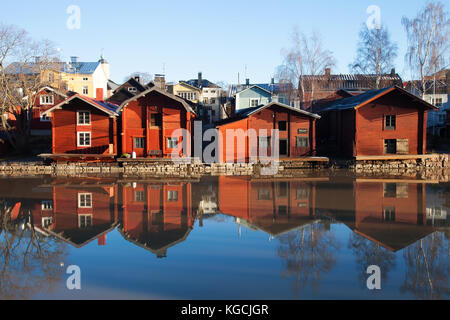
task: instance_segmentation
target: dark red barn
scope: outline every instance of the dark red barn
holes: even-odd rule
[[[318,130],[317,135],[321,153],[349,157],[374,156],[401,155],[421,155],[426,153],[426,135],[427,111],[435,109],[435,107],[416,96],[397,86],[369,91],[359,95],[333,101],[318,113],[323,117],[318,123]]]

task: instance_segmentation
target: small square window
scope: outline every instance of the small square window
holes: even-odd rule
[[[51,200],[45,200],[41,202],[41,206],[42,210],[52,210],[53,208],[53,201]]]
[[[383,209],[383,221],[388,222],[394,222],[395,220],[395,207],[386,207],[384,208]]]
[[[40,104],[43,105],[53,105],[54,103],[54,96],[52,95],[41,95],[40,98]]]
[[[78,111],[77,114],[77,124],[80,125],[90,125],[91,123],[91,113],[88,111]]]
[[[92,208],[92,194],[90,193],[79,193],[78,196],[78,208]]]
[[[167,138],[167,148],[172,149],[173,149],[177,148],[178,144],[178,138],[170,137],[171,138]]]
[[[251,99],[250,102],[250,106],[253,107],[257,107],[259,104],[259,99]]]
[[[145,192],[143,191],[135,191],[135,201],[138,202],[145,202]]]
[[[271,190],[267,188],[260,188],[262,189],[258,189],[258,200],[270,200],[272,199],[271,194]]]
[[[136,137],[138,138],[134,138],[134,148],[137,149],[144,149],[145,147],[145,138],[143,137]]]
[[[84,95],[88,95],[89,94],[89,90],[87,86],[86,86],[82,88],[82,94]]]
[[[52,225],[53,221],[53,218],[51,217],[43,217],[42,220],[42,227],[44,228],[48,228]]]
[[[91,146],[91,133],[89,132],[78,132],[78,146],[81,147],[87,147]]]
[[[395,130],[396,128],[396,116],[394,115],[389,115],[385,116],[385,129],[388,130]]]
[[[178,191],[168,191],[167,194],[168,201],[178,201]]]
[[[158,113],[151,113],[150,116],[150,126],[155,127],[161,127],[162,125],[162,115]]]
[[[309,138],[307,137],[303,137],[297,136],[296,139],[296,146],[299,147],[308,147],[309,145]]]
[[[278,127],[279,131],[286,131],[287,129],[287,122],[285,121],[279,121],[278,123]]]
[[[92,214],[82,214],[78,216],[79,218],[79,228],[87,228],[92,226]]]

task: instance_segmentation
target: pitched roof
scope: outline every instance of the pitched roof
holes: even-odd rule
[[[216,126],[221,126],[230,123],[242,120],[252,115],[265,109],[270,107],[275,106],[281,107],[296,113],[307,116],[312,118],[319,119],[322,117],[317,114],[311,113],[307,111],[296,108],[277,102],[272,102],[266,105],[259,105],[261,106],[247,108],[236,111],[236,115],[232,117],[219,122]]]
[[[363,106],[391,92],[396,91],[406,95],[420,103],[424,104],[427,108],[431,109],[435,109],[437,108],[427,102],[403,89],[397,86],[392,86],[390,87],[368,91],[359,95],[333,101],[326,107],[319,112],[327,112],[333,110],[342,110],[355,109]]]
[[[54,110],[62,109],[64,105],[69,104],[72,100],[77,99],[81,100],[89,104],[103,112],[111,116],[118,116],[120,113],[119,106],[115,104],[103,101],[96,100],[88,97],[77,94],[76,94],[57,105],[43,112],[43,116],[53,111]]]
[[[243,93],[244,92],[248,90],[254,89],[256,89],[254,88],[259,89],[268,93],[271,95],[272,95],[272,92],[263,88],[258,85],[252,85],[242,90],[235,93],[234,95]]]
[[[191,79],[189,80],[184,82],[192,86],[199,88],[219,88],[221,87],[213,83],[206,79],[203,79],[202,82],[201,86],[198,85],[198,79]]]
[[[276,94],[283,91],[288,91],[289,88],[290,90],[291,85],[287,83],[260,83],[256,84],[252,84],[246,85],[247,84],[233,85],[231,86],[230,95],[232,96],[245,90],[254,86],[257,86],[271,93],[272,94]]]
[[[32,62],[28,63],[14,62],[7,66],[7,72],[11,74],[22,74],[32,75],[37,74],[43,69],[54,69],[54,70],[71,74],[93,74],[101,62],[97,61],[98,62],[72,62],[68,63],[64,62],[49,62],[47,66],[41,66],[37,63]]]
[[[119,108],[118,111],[120,111],[129,103],[142,97],[144,97],[149,94],[155,92],[165,96],[178,102],[182,104],[185,109],[189,112],[195,114],[195,112],[187,101],[183,99],[182,98],[167,92],[155,86],[143,92],[142,92],[127,100],[122,103]]]

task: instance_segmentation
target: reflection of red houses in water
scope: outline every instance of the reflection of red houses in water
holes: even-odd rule
[[[371,180],[357,179],[354,184],[355,200],[355,219],[352,228],[354,232],[375,242],[392,251],[397,251],[406,247],[429,234],[435,231],[434,229],[426,226],[426,187],[424,183],[410,183],[406,180]]]
[[[122,188],[123,211],[122,223],[120,230],[124,237],[135,244],[153,252],[160,258],[166,256],[167,250],[170,247],[185,240],[193,227],[195,217],[193,213],[191,199],[191,185],[183,182],[177,182],[173,183],[133,183]]]
[[[82,183],[74,183],[73,178],[67,186],[63,181],[54,181],[52,187],[52,200],[44,200],[36,204],[32,210],[33,218],[33,223],[36,229],[44,233],[58,238],[76,247],[81,247],[95,239],[98,239],[98,245],[106,245],[106,234],[115,228],[118,219],[117,210],[116,185],[110,184]]]
[[[310,223],[314,222],[316,213],[315,206],[316,189],[313,182],[305,180],[252,180],[245,178],[220,176],[219,179],[219,209],[222,213],[234,216],[238,222],[247,225],[260,229],[274,236],[284,233]]]

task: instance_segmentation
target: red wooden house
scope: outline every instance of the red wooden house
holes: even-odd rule
[[[336,154],[348,157],[373,156],[392,155],[420,155],[426,153],[426,135],[427,111],[437,108],[416,96],[397,86],[369,91],[359,95],[333,101],[320,111],[322,118],[318,123],[317,140],[323,154]]]
[[[114,159],[118,151],[117,147],[118,119],[120,113],[119,106],[111,103],[95,100],[78,94],[73,96],[43,113],[44,116],[51,115],[52,125],[52,155],[44,155],[57,160],[64,159],[70,159],[74,160],[81,159]]]
[[[43,115],[44,112],[50,109],[59,104],[68,98],[67,95],[51,87],[44,87],[36,94],[34,103],[32,111],[31,130],[31,135],[36,136],[51,136],[51,118],[47,115]]]
[[[251,180],[247,178],[219,176],[219,208],[220,212],[235,217],[240,224],[253,228],[259,229],[273,236],[277,236],[290,231],[312,223],[316,218],[316,187],[314,181],[302,180],[279,180],[265,181]]]
[[[186,148],[190,147],[190,139],[181,135],[173,136],[174,131],[181,128],[191,131],[195,114],[189,103],[185,100],[162,90],[156,87],[151,88],[122,103],[119,110],[121,113],[121,146],[122,154],[131,154],[135,152],[137,157],[170,157],[172,153],[176,152],[178,143],[186,143]]]
[[[186,239],[193,227],[195,217],[193,213],[191,199],[192,193],[190,184],[181,182],[177,183],[166,184],[156,183],[135,183],[128,185],[122,187],[122,200],[123,216],[119,230],[127,240],[152,252],[160,258],[165,257],[167,253],[167,249]]]
[[[60,181],[57,180],[52,182],[52,196],[51,200],[45,199],[35,205],[32,211],[34,227],[44,233],[60,239],[75,247],[79,248],[95,240],[101,245],[106,245],[106,234],[115,228],[118,222],[117,201],[117,186],[111,183],[100,183],[96,181],[91,182],[84,179],[82,181],[70,180],[70,186],[67,186],[68,180],[64,179]]]
[[[295,108],[277,102],[273,102],[266,105],[244,109],[231,118],[225,120],[217,126],[220,133],[219,138],[219,156],[220,162],[248,162],[251,155],[256,155],[258,150],[261,151],[261,148],[267,148],[267,156],[271,156],[271,147],[273,143],[271,135],[272,130],[279,130],[279,152],[280,158],[295,157],[314,156],[316,147],[315,140],[315,124],[317,119],[321,119],[319,115]],[[247,137],[243,148],[239,147],[239,143],[236,138],[233,144],[227,144],[227,130],[238,130],[240,129],[246,131],[249,129],[255,130],[257,134],[257,139],[256,143]],[[265,134],[260,130],[266,130]]]

